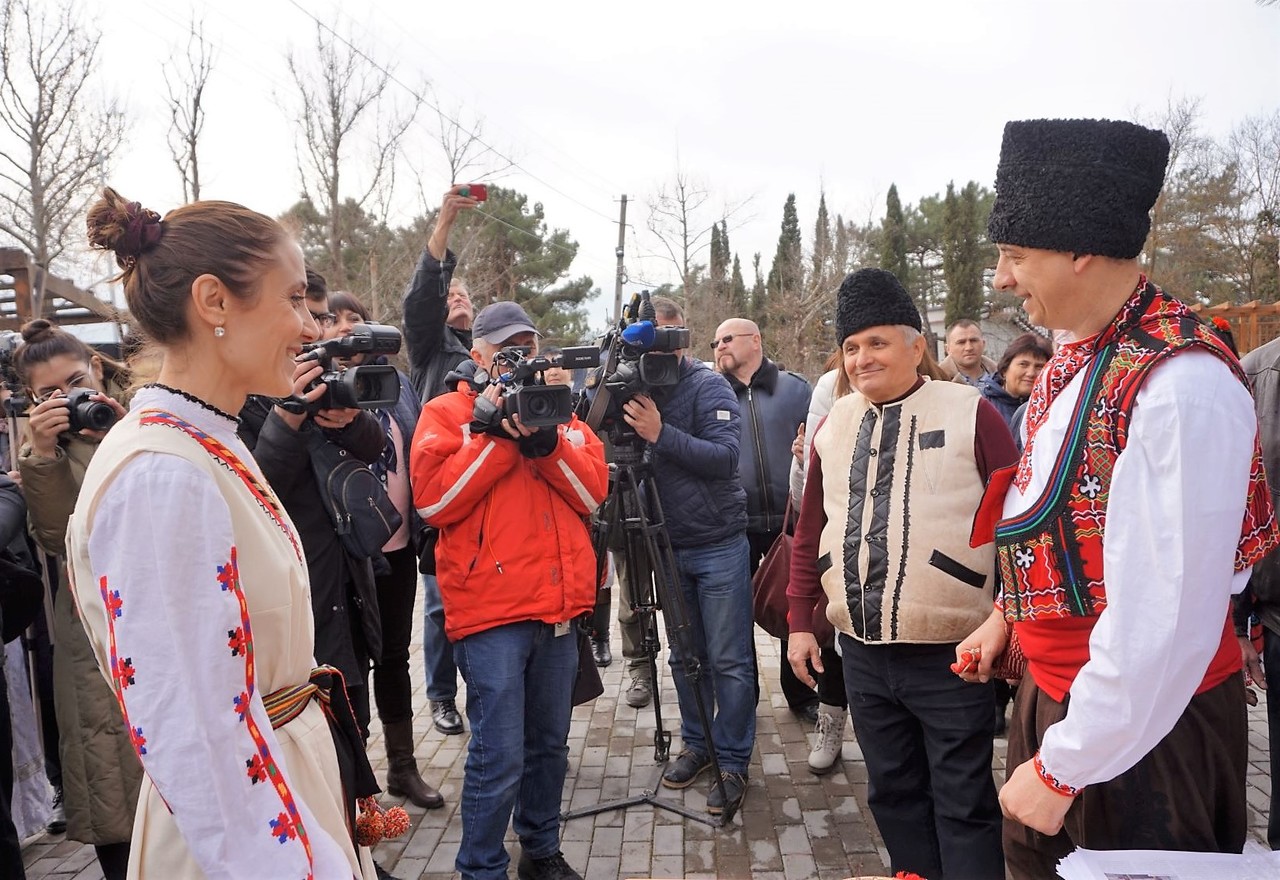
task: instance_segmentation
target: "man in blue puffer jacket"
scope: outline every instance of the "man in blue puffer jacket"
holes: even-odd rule
[[[756,675],[752,647],[752,617],[746,494],[739,476],[740,414],[736,396],[724,377],[681,352],[680,380],[659,407],[648,396],[638,395],[623,406],[625,420],[647,442],[662,510],[677,564],[672,583],[682,591],[687,611],[691,646],[702,664],[701,694],[712,721],[710,744],[698,718],[693,691],[686,676],[684,661],[674,644],[669,658],[681,713],[682,752],[663,774],[663,784],[670,788],[687,788],[710,766],[709,749],[713,742],[724,783],[724,795],[714,781],[707,802],[708,813],[735,812],[745,793],[748,767],[755,736]],[[673,301],[655,296],[652,301],[660,327],[683,327],[683,313]]]

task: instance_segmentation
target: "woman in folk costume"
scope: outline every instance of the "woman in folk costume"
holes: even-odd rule
[[[370,794],[372,778],[339,677],[313,676],[312,617],[306,568],[293,525],[236,434],[236,414],[250,393],[284,396],[291,390],[295,356],[320,334],[304,303],[305,271],[301,249],[274,220],[232,203],[196,202],[160,216],[106,188],[88,215],[90,243],[117,255],[131,316],[163,354],[157,382],[139,389],[128,415],[105,438],[89,467],[68,529],[67,548],[76,600],[100,667],[113,688],[145,772],[133,833],[128,877],[373,878],[369,855],[352,842],[355,797]]]
[[[1006,861],[1015,878],[1049,876],[1070,848],[1240,851],[1246,834],[1245,776],[1248,746],[1240,652],[1229,617],[1230,597],[1245,587],[1252,565],[1277,543],[1276,523],[1261,464],[1254,410],[1247,383],[1232,352],[1181,303],[1148,281],[1138,260],[1149,228],[1149,212],[1161,189],[1169,147],[1165,134],[1125,122],[1090,120],[1011,121],[1005,131],[988,234],[1001,251],[993,285],[1020,297],[1032,323],[1071,334],[1040,375],[1027,406],[1025,448],[1018,467],[992,475],[972,540],[995,541],[1001,592],[994,615],[957,648],[958,670],[965,678],[986,680],[1011,626],[1028,664],[1010,723],[1007,781],[1001,791]]]

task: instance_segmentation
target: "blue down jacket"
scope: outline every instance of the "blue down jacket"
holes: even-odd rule
[[[661,505],[672,547],[696,547],[716,543],[746,531],[747,503],[739,472],[741,421],[737,399],[727,380],[701,362],[687,357],[682,358],[679,383],[658,403],[663,425],[657,441],[649,448]]]

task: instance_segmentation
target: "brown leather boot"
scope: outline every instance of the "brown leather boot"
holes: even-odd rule
[[[412,720],[384,725],[384,735],[389,766],[386,776],[386,785],[388,793],[394,796],[403,796],[416,806],[426,809],[440,808],[445,804],[441,794],[423,780],[419,772],[413,752]]]

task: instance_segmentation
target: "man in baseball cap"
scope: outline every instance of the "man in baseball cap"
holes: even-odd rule
[[[536,339],[539,335],[529,315],[518,303],[503,301],[492,303],[481,310],[474,320],[472,328],[473,341],[482,340],[487,344],[500,347],[507,344],[528,345],[529,341],[516,341],[513,336],[531,334]]]

